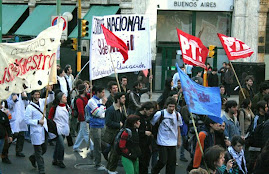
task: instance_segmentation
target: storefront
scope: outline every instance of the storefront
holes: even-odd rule
[[[217,33],[221,33],[230,36],[231,34],[232,17],[233,9],[233,0],[219,1],[221,0],[185,0],[179,1],[163,0],[159,0],[157,7],[157,36],[156,40],[157,44],[156,66],[155,73],[156,79],[163,79],[161,80],[155,81],[155,90],[159,90],[163,89],[165,79],[172,76],[174,74],[175,70],[174,66],[176,62],[182,62],[180,59],[180,49],[176,29],[177,27],[187,33],[200,37],[205,46],[214,45],[218,47],[217,57],[214,61],[214,67],[220,68],[223,62],[228,60],[224,51],[218,38]],[[209,59],[206,61],[213,66],[213,59]]]

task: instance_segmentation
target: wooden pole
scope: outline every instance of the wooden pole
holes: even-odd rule
[[[150,70],[150,78],[149,76],[150,80],[150,101],[152,101],[152,93],[153,85],[152,81],[153,83],[152,72],[152,67]]]
[[[233,66],[231,60],[230,63],[232,69],[234,73],[239,86],[244,98],[245,100],[246,98],[246,97],[244,93],[243,89],[240,83],[236,73]]]
[[[204,154],[203,150],[199,137],[197,130],[197,127],[196,127],[194,119],[192,113],[190,112],[191,117],[193,125],[195,132],[195,133],[199,147],[202,154],[203,155]],[[207,166],[205,162],[204,163],[204,164],[206,168],[207,171],[209,171]]]
[[[90,94],[90,98],[92,98],[93,94],[92,88],[93,90],[92,80],[90,80],[90,90],[91,88]]]
[[[112,64],[116,79],[119,91],[120,93],[121,91],[121,90],[118,78],[118,73],[117,75],[116,69],[114,65],[110,51],[109,52],[109,53]],[[127,118],[127,113],[125,105],[123,105],[123,107]]]
[[[46,92],[45,103],[43,112],[43,116],[42,119],[46,118],[45,117],[46,110],[47,100],[48,95],[49,81],[47,87]]]

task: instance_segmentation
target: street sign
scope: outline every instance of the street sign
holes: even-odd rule
[[[67,40],[68,30],[68,23],[67,16],[52,16],[51,21],[51,26],[52,26],[56,25],[59,17],[61,17],[61,21],[62,20],[64,24],[63,26],[63,30],[61,38],[61,40]]]

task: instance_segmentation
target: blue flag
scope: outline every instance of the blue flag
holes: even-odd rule
[[[202,115],[206,115],[211,119],[216,122],[222,124],[221,113],[221,103],[220,88],[218,87],[205,87],[198,84],[189,78],[189,76],[184,73],[178,66],[178,64],[176,64],[177,69],[178,71],[185,100],[190,112],[193,113]]]

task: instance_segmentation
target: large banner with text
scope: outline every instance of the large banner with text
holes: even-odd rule
[[[33,90],[38,90],[44,87],[49,84],[53,84],[57,83],[56,63],[57,53],[58,48],[60,45],[60,41],[62,30],[63,23],[61,22],[57,25],[53,26],[43,31],[34,39],[28,41],[16,43],[0,43],[0,99],[6,99],[13,93],[31,92]]]
[[[101,17],[93,16],[92,23],[91,37],[90,54],[90,64],[89,68],[90,76],[90,80],[93,80],[108,76],[114,73],[113,63],[117,73],[121,73],[138,71],[151,68],[151,53],[149,27],[149,20],[147,16],[141,15],[111,15]],[[102,24],[109,30],[126,43],[128,50],[128,58],[126,61],[123,57],[118,48],[111,47],[107,45],[103,31],[101,26]]]

